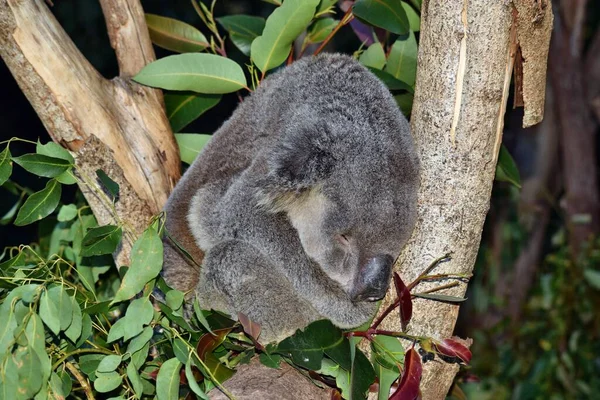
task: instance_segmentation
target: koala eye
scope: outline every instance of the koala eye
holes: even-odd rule
[[[345,234],[337,234],[335,237],[335,238],[338,242],[344,246],[350,246],[350,243],[349,236]]]

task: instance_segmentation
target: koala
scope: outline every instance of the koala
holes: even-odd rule
[[[261,342],[280,340],[318,319],[327,319],[340,328],[354,328],[370,320],[388,288],[393,264],[413,229],[416,217],[416,198],[419,182],[419,164],[408,124],[388,90],[379,79],[349,56],[338,54],[325,54],[299,60],[266,78],[254,92],[243,101],[207,144],[176,186],[166,205],[166,226],[164,278],[171,287],[194,294],[202,308],[224,311],[234,316],[241,312],[262,326]]]

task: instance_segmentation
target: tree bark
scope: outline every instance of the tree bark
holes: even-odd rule
[[[434,273],[471,274],[478,250],[484,221],[488,210],[498,153],[502,139],[503,121],[517,42],[517,9],[507,2],[483,0],[430,0],[423,2],[416,88],[411,124],[421,162],[421,186],[418,203],[418,220],[416,228],[400,258],[397,268],[406,284],[415,279],[431,261],[449,252],[453,253],[453,260],[438,267]],[[413,316],[407,332],[439,339],[451,336],[458,313],[458,306],[414,298]],[[425,363],[421,387],[423,399],[444,399],[450,387],[459,366],[440,362]],[[552,21],[551,9],[543,9],[542,22],[533,34],[548,38],[549,30],[546,25]],[[383,329],[401,330],[398,317],[386,319]],[[442,293],[462,297],[466,290],[466,283]],[[516,2],[519,9],[526,10],[534,6],[533,2]],[[382,308],[383,310],[396,296],[388,294]],[[418,291],[433,288],[433,284],[417,286]],[[543,96],[546,74],[538,91]],[[545,69],[545,57],[544,64],[531,67]],[[535,102],[539,110],[544,100]]]
[[[141,6],[138,0],[116,1],[103,0],[102,5],[106,15],[108,31],[119,60],[120,76],[110,80],[104,79],[81,54],[42,0],[0,0],[0,54],[54,141],[71,151],[76,160],[76,173],[79,179],[79,185],[100,225],[118,222],[125,227],[123,245],[116,256],[117,265],[128,264],[129,250],[135,237],[147,226],[151,218],[159,212],[180,175],[179,153],[164,112],[161,91],[134,84],[128,78],[154,58]],[[95,176],[99,168],[120,185],[120,200],[113,206]]]

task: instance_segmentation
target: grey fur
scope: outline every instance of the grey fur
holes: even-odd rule
[[[327,318],[342,328],[355,327],[369,320],[375,312],[374,300],[388,287],[391,265],[413,230],[418,183],[418,162],[408,124],[387,89],[375,76],[347,55],[331,54],[300,60],[267,78],[255,92],[243,101],[228,121],[217,131],[176,187],[167,204],[167,230],[199,263],[200,249],[206,253],[200,269],[185,259],[173,244],[166,239],[164,277],[170,285],[184,291],[193,289],[202,307],[218,309],[236,315],[240,311],[263,327],[262,341],[279,340],[317,319]]]

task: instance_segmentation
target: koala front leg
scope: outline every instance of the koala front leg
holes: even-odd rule
[[[217,244],[206,253],[202,266],[200,280],[197,288],[196,295],[202,308],[210,308],[227,312],[237,319],[237,313],[243,313],[262,327],[260,341],[264,343],[285,338],[299,329],[320,318],[312,306],[298,295],[286,277],[263,255],[253,246],[245,242],[230,239]]]

